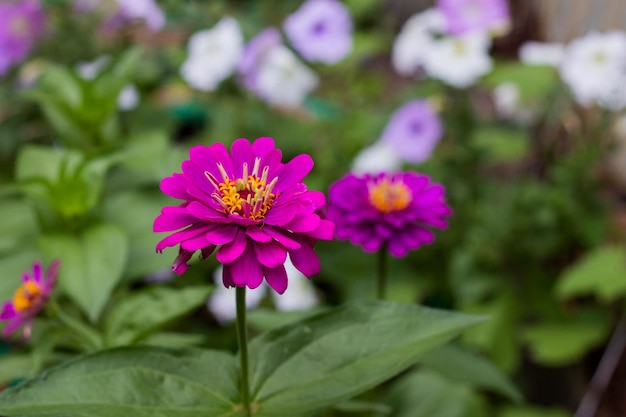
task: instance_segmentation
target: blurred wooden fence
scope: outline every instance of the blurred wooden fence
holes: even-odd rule
[[[546,40],[552,42],[566,42],[583,35],[593,30],[601,31],[618,30],[626,30],[626,0],[532,0],[540,15]],[[527,0],[512,0],[516,1],[529,1]]]

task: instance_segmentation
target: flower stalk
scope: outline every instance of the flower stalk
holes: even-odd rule
[[[387,249],[384,245],[378,252],[377,278],[377,295],[379,300],[385,300],[386,296],[387,277],[388,275],[387,266],[388,262]]]
[[[248,359],[247,334],[246,317],[246,304],[245,300],[246,296],[246,287],[236,287],[236,301],[237,319],[236,323],[237,331],[237,336],[240,354],[241,374],[241,391],[244,411],[247,417],[251,417],[251,410],[248,374],[249,376]]]

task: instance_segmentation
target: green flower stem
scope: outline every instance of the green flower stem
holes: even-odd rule
[[[241,391],[244,409],[247,417],[251,417],[251,414],[248,373],[249,375],[248,362],[247,329],[246,324],[246,304],[245,300],[246,296],[246,287],[236,287],[236,300],[237,320],[236,324],[237,330],[237,335],[240,354],[241,370]]]
[[[377,294],[379,300],[384,300],[386,297],[387,273],[388,256],[386,246],[382,246],[378,253],[378,261],[377,280],[378,288]]]

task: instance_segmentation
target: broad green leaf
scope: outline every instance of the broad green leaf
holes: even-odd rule
[[[0,254],[7,253],[14,255],[18,247],[26,240],[35,237],[39,231],[34,210],[32,206],[22,201],[17,200],[3,199],[0,205]]]
[[[605,340],[610,330],[606,322],[599,320],[581,320],[576,322],[566,323],[550,323],[534,325],[524,331],[524,339],[529,345],[530,352],[534,360],[539,363],[550,366],[562,366],[575,363],[591,349],[597,347]]]
[[[49,259],[57,258],[61,260],[61,267],[59,273],[59,284],[62,289],[85,313],[92,322],[97,321],[113,290],[120,280],[127,262],[128,250],[127,238],[124,232],[115,225],[107,224],[92,226],[80,235],[59,234],[43,236],[41,240],[42,249]]]
[[[160,332],[151,334],[143,340],[142,339],[141,344],[176,348],[193,347],[204,345],[208,340],[208,336],[204,334],[174,333],[175,332]]]
[[[150,333],[204,304],[213,288],[208,286],[187,287],[180,289],[167,287],[155,286],[127,296],[114,306],[105,319],[106,338],[109,346],[114,346],[134,343],[144,338]]]
[[[152,231],[152,227],[154,220],[159,213],[160,208],[171,203],[171,199],[162,193],[153,193],[135,191],[113,194],[104,203],[104,211],[107,220],[122,227],[128,236],[129,244],[129,259],[132,259],[125,271],[125,279],[133,279],[165,269],[170,269],[174,258],[164,255],[156,254],[155,246],[164,237]]]
[[[118,417],[122,416],[145,417],[189,417],[204,416],[225,417],[239,415],[234,410],[239,396],[237,362],[234,356],[223,352],[192,349],[179,350],[136,346],[103,351],[71,361],[51,369],[39,377],[4,392],[0,393],[0,414],[12,417]]]
[[[392,417],[473,417],[485,415],[485,411],[474,393],[467,386],[452,384],[442,376],[431,371],[418,371],[409,374],[401,378],[391,389],[387,403],[391,405],[393,409]]]
[[[273,416],[295,416],[306,415],[346,400],[386,380],[410,366],[425,352],[446,342],[466,328],[479,322],[482,318],[444,311],[435,310],[404,303],[361,301],[351,303],[266,333],[253,340],[250,346],[251,380],[251,391],[255,402],[261,403],[258,417]]]
[[[27,146],[22,149],[18,156],[16,167],[16,178],[19,180],[42,179],[53,184],[58,181],[63,165],[67,171],[74,171],[80,163],[82,159],[81,154],[70,150],[61,150],[40,146]]]
[[[611,247],[607,246],[595,250],[587,254],[563,273],[559,280],[556,290],[557,295],[562,299],[593,294],[605,303],[611,302],[617,298],[626,294],[626,250],[621,246]]]
[[[256,308],[256,309],[249,311],[247,315],[247,321],[250,326],[259,330],[266,331],[282,326],[286,325],[295,321],[303,319],[319,312],[319,310],[302,310],[282,311],[266,308]]]
[[[437,371],[451,381],[466,384],[472,387],[483,388],[491,390],[509,398],[514,401],[518,402],[522,400],[522,395],[518,389],[500,369],[487,359],[479,355],[455,345],[448,344],[425,354],[420,361],[424,367]]]
[[[0,386],[19,378],[23,378],[31,374],[33,366],[31,355],[12,353],[7,355],[0,355]]]

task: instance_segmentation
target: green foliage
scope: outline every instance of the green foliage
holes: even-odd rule
[[[623,246],[604,246],[588,253],[575,263],[563,271],[556,288],[556,293],[560,298],[565,299],[580,296],[594,295],[603,303],[608,303],[626,295],[626,252]]]
[[[62,266],[59,273],[59,286],[82,310],[93,323],[97,322],[113,290],[121,280],[128,258],[128,242],[126,234],[118,227],[110,224],[103,224],[90,227],[83,233],[79,235],[58,234],[42,236],[41,244],[47,259],[62,259]]]
[[[283,416],[305,416],[342,402],[390,378],[413,364],[423,353],[443,343],[483,319],[450,312],[432,310],[412,305],[386,302],[361,302],[346,305],[265,333],[254,339],[250,346],[251,382],[256,417]],[[42,417],[54,415],[104,417],[131,413],[135,416],[179,416],[203,414],[214,416],[240,416],[238,364],[234,356],[223,352],[191,349],[177,350],[149,347],[134,347],[107,350],[71,361],[52,369],[42,376],[0,394],[0,413],[16,417]],[[112,323],[119,323],[130,304],[124,304],[112,317]]]

